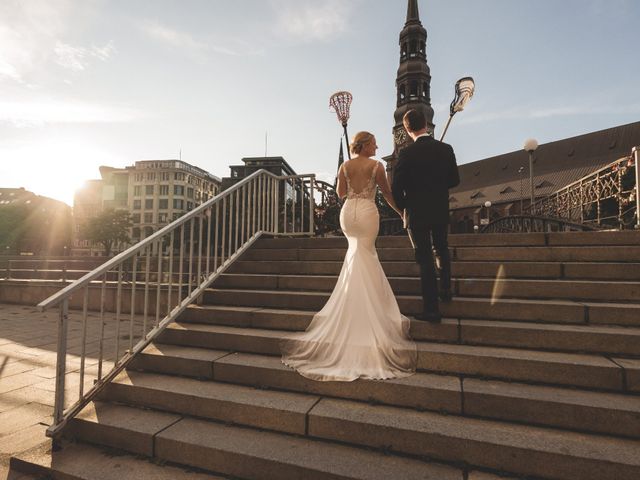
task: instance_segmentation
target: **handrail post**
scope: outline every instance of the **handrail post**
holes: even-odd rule
[[[57,354],[56,377],[56,387],[54,405],[54,424],[59,424],[63,419],[65,396],[66,355],[67,351],[67,341],[68,319],[69,310],[68,303],[68,298],[65,298],[60,306],[60,313],[58,323],[58,339]]]
[[[309,232],[310,236],[313,236],[315,228],[315,215],[314,217],[315,207],[314,191],[315,181],[315,175],[311,175],[309,183],[310,187],[309,198],[309,206],[310,210],[309,217]]]
[[[635,228],[640,230],[640,147],[637,146],[632,149],[635,161],[635,189],[636,211],[636,223]]]

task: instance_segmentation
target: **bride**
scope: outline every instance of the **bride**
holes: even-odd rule
[[[339,171],[337,191],[339,196],[346,199],[340,214],[340,225],[348,241],[348,248],[338,281],[329,299],[321,311],[314,316],[307,330],[284,339],[281,344],[283,363],[295,369],[304,377],[322,381],[351,381],[358,378],[371,379],[384,379],[408,376],[415,372],[417,356],[415,343],[409,337],[409,319],[401,314],[398,305],[379,261],[375,247],[379,224],[379,215],[375,202],[377,185],[391,207],[397,211],[382,163],[371,159],[377,149],[375,137],[369,132],[358,132],[351,145],[351,152],[356,156],[342,165]]]

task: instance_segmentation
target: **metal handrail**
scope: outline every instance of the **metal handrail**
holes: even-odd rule
[[[101,265],[40,303],[38,307],[41,311],[59,304],[58,338],[54,419],[46,434],[55,438],[68,421],[78,413],[175,319],[192,303],[243,253],[264,233],[275,235],[314,235],[314,175],[278,176],[265,170],[259,170]],[[67,329],[71,300],[82,308],[82,338],[80,360],[78,400],[65,410],[65,383],[67,356]],[[100,313],[97,378],[93,386],[85,393],[84,388],[87,352],[88,312],[90,304],[99,306]],[[115,311],[115,350],[112,369],[103,375],[107,313],[107,285],[115,295],[111,311]],[[129,314],[128,348],[121,355],[120,334],[121,321],[125,312]],[[99,300],[91,301],[92,287],[99,287]],[[141,330],[138,341],[134,343],[135,329]],[[129,313],[123,299],[128,291]],[[141,312],[142,323],[136,325],[136,320]],[[135,299],[139,289],[141,298]]]
[[[179,227],[224,198],[228,197],[234,192],[250,182],[262,174],[265,174],[279,180],[284,179],[303,178],[314,176],[310,174],[306,175],[286,176],[280,177],[266,170],[262,169],[248,176],[228,189],[220,193],[181,217],[175,220],[153,234],[127,249],[106,262],[105,263],[38,304],[37,307],[41,311],[56,305],[63,299],[113,268],[115,266],[132,257],[138,252],[152,244],[167,233]]]

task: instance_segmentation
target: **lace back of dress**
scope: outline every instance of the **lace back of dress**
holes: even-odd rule
[[[347,185],[347,199],[368,199],[373,200],[375,197],[376,187],[375,178],[378,167],[377,163],[374,168],[367,184],[360,192],[355,192],[351,185],[347,169],[348,168],[344,167],[344,171]]]

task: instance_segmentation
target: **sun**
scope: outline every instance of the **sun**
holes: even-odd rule
[[[75,191],[81,187],[86,180],[100,178],[99,167],[103,165],[114,165],[117,160],[108,152],[99,146],[77,137],[43,139],[11,149],[11,156],[13,160],[10,166],[3,166],[3,170],[7,170],[8,176],[15,185],[10,186],[22,187],[37,194],[59,200],[72,206]]]

